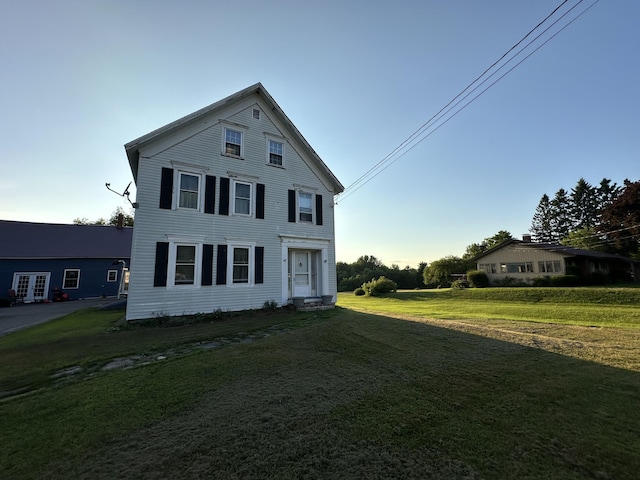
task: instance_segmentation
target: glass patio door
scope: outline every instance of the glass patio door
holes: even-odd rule
[[[46,272],[41,273],[18,273],[14,274],[13,289],[16,295],[16,299],[25,303],[29,303],[38,301],[42,301],[47,298],[50,273]]]

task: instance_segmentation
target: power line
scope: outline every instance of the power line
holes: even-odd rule
[[[497,60],[427,121],[423,124],[397,147],[345,189],[339,200],[343,201],[381,173],[444,125],[456,115],[488,90],[552,39],[595,5],[600,0],[596,0],[584,10],[574,17],[510,69],[446,118],[442,119],[447,115],[536,41],[583,2],[585,0],[580,0],[550,25],[517,52],[503,64],[472,89],[482,78],[553,16],[569,0],[565,0]],[[430,127],[431,131],[427,132]]]

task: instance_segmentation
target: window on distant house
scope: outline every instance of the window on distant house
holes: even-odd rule
[[[511,263],[501,264],[501,273],[533,273],[533,262],[522,262],[520,263]]]
[[[269,139],[268,142],[268,162],[270,165],[283,166],[284,164],[284,144],[285,143]]]
[[[298,192],[298,202],[299,222],[313,222],[313,194],[306,192]]]
[[[179,172],[179,194],[178,207],[182,208],[199,209],[200,175],[196,175],[188,173]]]
[[[496,263],[488,263],[486,264],[479,264],[479,269],[487,273],[497,273],[496,267]]]
[[[240,130],[236,130],[231,128],[224,128],[225,135],[224,154],[240,157],[242,156],[243,134]]]
[[[540,273],[561,273],[561,261],[539,261],[538,264],[538,268]]]
[[[196,263],[196,245],[176,245],[175,262],[175,285],[192,285],[195,283]]]
[[[108,270],[107,275],[107,282],[117,282],[118,272],[117,270]]]
[[[240,215],[251,215],[252,193],[252,185],[251,183],[235,180],[233,183],[234,208],[233,213]]]
[[[79,283],[80,269],[65,269],[64,272],[63,285],[63,289],[76,289],[79,287]]]

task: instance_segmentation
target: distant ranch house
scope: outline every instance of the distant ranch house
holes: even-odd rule
[[[20,303],[52,301],[56,290],[62,290],[72,299],[117,296],[121,290],[126,289],[133,228],[97,225],[51,224],[0,220],[0,297],[11,298]]]
[[[475,257],[477,269],[486,272],[491,284],[498,284],[504,282],[506,278],[523,281],[529,283],[536,278],[548,276],[574,275],[585,278],[595,275],[605,275],[614,281],[637,281],[640,277],[640,262],[616,255],[603,252],[585,250],[553,243],[539,243],[531,242],[530,237],[525,236],[523,241],[512,239],[497,246]]]

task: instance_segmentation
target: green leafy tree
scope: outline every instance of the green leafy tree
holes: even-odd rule
[[[474,243],[467,246],[465,252],[461,258],[465,260],[469,260],[489,249],[499,245],[511,239],[512,237],[511,233],[505,230],[500,230],[499,232],[490,237],[485,238],[481,243]],[[473,268],[473,265],[469,266]]]
[[[453,280],[452,275],[455,274],[465,274],[468,269],[469,262],[468,261],[456,256],[448,256],[433,262],[423,270],[423,276],[425,285],[430,286],[450,286]]]
[[[565,237],[561,240],[561,244],[564,245],[586,250],[598,251],[598,250],[602,251],[606,250],[606,244],[604,244],[602,236],[597,233],[595,227],[585,228],[572,231]]]
[[[118,216],[121,215],[123,216],[123,226],[134,226],[134,219],[133,212],[127,213],[122,207],[118,206],[116,210],[112,214],[108,222],[109,225],[118,225]]]
[[[599,230],[615,247],[618,253],[634,258],[640,258],[640,181],[632,182],[626,179],[624,182],[624,189],[610,205],[603,209],[601,217],[602,221]]]
[[[80,218],[80,217],[74,219],[72,223],[79,225],[118,225],[118,217],[121,213],[123,216],[123,226],[134,226],[134,217],[132,213],[126,213],[122,207],[118,206],[115,211],[112,212],[111,216],[108,220],[102,217],[96,220],[90,220],[85,217]]]

